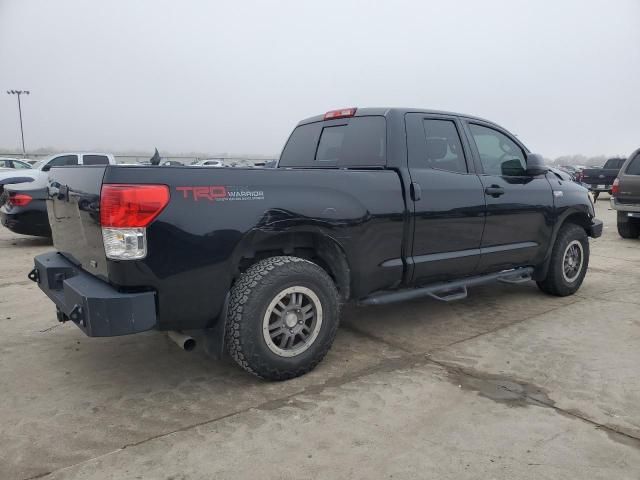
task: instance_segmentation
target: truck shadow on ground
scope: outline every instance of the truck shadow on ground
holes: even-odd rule
[[[4,247],[9,248],[28,248],[49,247],[53,248],[53,242],[51,238],[43,237],[35,237],[19,236],[21,237],[5,238],[0,239],[0,248]]]
[[[209,357],[200,346],[193,352],[183,352],[161,332],[150,332],[133,336],[109,338],[87,338],[79,331],[68,331],[76,327],[69,324],[55,331],[65,337],[63,341],[67,354],[61,367],[73,375],[91,382],[93,378],[99,378],[104,385],[127,387],[144,385],[145,392],[149,393],[155,390],[176,389],[181,397],[190,392],[209,390],[204,386],[211,381],[214,389],[228,389],[232,387],[261,386],[268,390],[288,384],[306,384],[342,374],[345,368],[352,371],[384,361],[385,357],[423,353],[471,338],[552,310],[571,301],[542,295],[534,285],[499,286],[473,288],[468,298],[459,302],[447,303],[427,298],[398,304],[370,307],[347,306],[343,310],[343,319],[334,346],[327,357],[316,370],[302,378],[280,383],[265,382],[244,372],[227,356],[219,361]]]

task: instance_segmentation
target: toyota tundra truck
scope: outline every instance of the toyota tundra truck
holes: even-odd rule
[[[323,359],[336,337],[342,304],[376,305],[428,296],[444,301],[465,298],[469,287],[493,281],[512,283],[534,281],[547,294],[565,296],[577,292],[588,270],[589,238],[602,235],[587,189],[547,169],[540,155],[532,154],[515,136],[494,123],[471,116],[422,109],[348,108],[302,120],[293,130],[274,169],[132,166],[54,167],[49,174],[47,209],[56,251],[39,255],[29,276],[55,304],[59,321],[72,321],[88,336],[118,336],[153,330],[165,331],[186,348],[193,347],[192,332],[203,334],[208,351],[218,355],[226,350],[244,370],[268,380],[286,380],[309,372]]]

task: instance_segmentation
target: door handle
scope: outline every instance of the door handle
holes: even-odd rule
[[[485,188],[485,194],[493,197],[496,198],[504,194],[505,192],[504,188],[501,187],[497,185],[492,185],[490,186]]]
[[[419,201],[421,198],[421,188],[419,184],[414,182],[413,181],[410,185],[410,195],[412,200],[415,201]]]

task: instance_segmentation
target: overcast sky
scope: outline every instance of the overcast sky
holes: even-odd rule
[[[74,149],[128,150],[186,152],[277,154],[297,120],[343,106],[399,106],[433,108],[474,114],[497,122],[519,136],[534,151],[550,157],[566,154],[628,154],[640,145],[640,0],[536,0],[398,1],[374,2],[341,0],[301,1],[56,1],[0,0],[0,147],[19,148],[16,98],[3,92],[8,89],[31,89],[23,104],[26,149],[44,147]]]

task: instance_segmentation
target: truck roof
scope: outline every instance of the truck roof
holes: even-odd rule
[[[364,116],[388,116],[392,114],[402,115],[408,113],[421,113],[437,115],[445,115],[461,117],[478,120],[495,125],[498,125],[493,122],[483,118],[471,115],[445,111],[420,108],[392,107],[394,108],[384,107],[365,107],[356,109],[355,117]],[[301,125],[318,122],[324,120],[324,114],[320,114],[301,120],[297,125]]]

